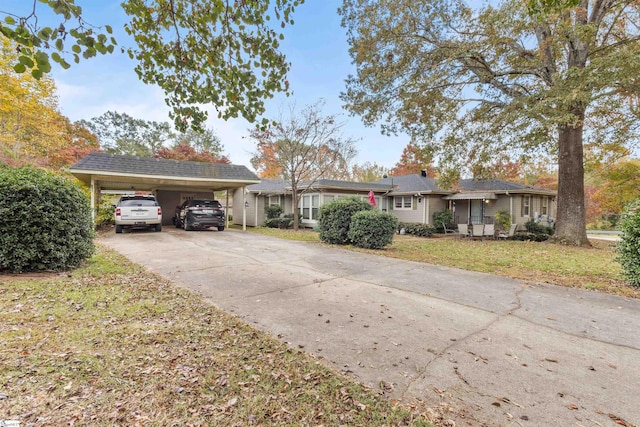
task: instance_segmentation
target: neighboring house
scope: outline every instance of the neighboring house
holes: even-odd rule
[[[332,180],[319,180],[311,185],[301,184],[300,191],[304,190],[299,205],[300,216],[305,226],[312,227],[316,224],[319,207],[335,199],[355,196],[368,200],[368,191],[374,191],[377,209],[391,212],[402,222],[433,224],[433,214],[445,210],[452,210],[455,223],[493,223],[495,214],[502,210],[510,213],[512,223],[523,224],[533,218],[551,225],[555,216],[556,208],[554,191],[501,180],[481,180],[467,179],[459,181],[459,190],[446,190],[439,187],[436,180],[419,174],[390,177],[369,183],[362,183]],[[283,180],[263,180],[261,183],[247,186],[244,198],[241,189],[236,190],[233,197],[235,211],[241,213],[243,200],[246,211],[246,224],[251,226],[262,225],[266,217],[266,208],[271,205],[281,205],[285,214],[294,212],[290,184]],[[243,219],[234,215],[234,223],[238,223]]]

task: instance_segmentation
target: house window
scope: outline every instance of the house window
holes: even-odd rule
[[[301,213],[303,219],[310,220],[317,220],[318,215],[319,201],[319,195],[303,195],[301,199],[300,205],[300,209]]]
[[[528,196],[522,196],[521,215],[521,216],[526,217],[530,216],[531,201],[531,197],[527,195]]]
[[[543,197],[541,203],[541,215],[548,215],[548,211],[549,199],[548,197]]]
[[[275,205],[280,206],[280,195],[271,195],[273,196],[269,196],[268,201],[269,206],[273,206]]]
[[[318,216],[319,200],[319,195],[315,195],[311,196],[311,218],[309,219],[317,220]]]
[[[395,209],[412,209],[412,196],[395,196],[394,199],[394,204]]]

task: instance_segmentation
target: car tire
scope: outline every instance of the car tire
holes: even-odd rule
[[[192,229],[192,228],[189,223],[188,219],[185,217],[183,220],[183,227],[185,231],[191,231]]]
[[[176,228],[181,228],[182,225],[179,219],[180,218],[174,218],[174,224]]]
[[[157,232],[161,232],[162,230],[162,224],[156,224],[155,227],[155,231]]]
[[[122,233],[123,227],[120,225],[116,225],[115,228],[115,233],[119,233],[118,234]]]
[[[224,231],[225,227],[223,226],[218,226],[217,229],[219,231]]]

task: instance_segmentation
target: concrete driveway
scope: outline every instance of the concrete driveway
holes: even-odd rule
[[[631,426],[640,424],[640,301],[548,285],[532,285],[496,276],[363,254],[318,245],[281,240],[234,230],[189,232],[167,228],[162,233],[138,232],[104,236],[99,241],[180,285],[201,293],[215,305],[291,344],[325,359],[336,368],[391,397],[406,401],[416,398],[442,408],[452,407],[449,417],[458,425],[517,426]]]

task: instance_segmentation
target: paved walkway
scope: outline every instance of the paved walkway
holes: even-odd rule
[[[357,253],[318,245],[280,240],[234,230],[191,232],[165,228],[162,233],[144,232],[105,236],[100,241],[152,270],[204,295],[215,305],[292,344],[331,362],[334,367],[398,400],[422,399],[434,406],[451,406],[456,426],[593,426],[640,425],[640,301],[602,294],[546,285],[527,285],[514,280],[484,274]]]

